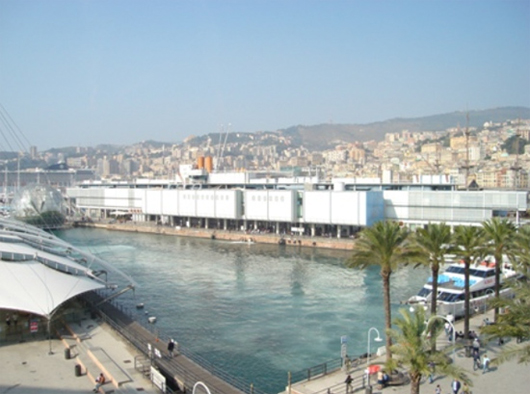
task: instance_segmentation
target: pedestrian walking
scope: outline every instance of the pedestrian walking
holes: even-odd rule
[[[353,379],[350,374],[348,374],[345,381],[346,385],[346,394],[352,392],[352,385]]]
[[[10,330],[11,320],[11,315],[9,314],[8,313],[5,320],[8,332]]]
[[[483,374],[487,372],[489,372],[489,368],[490,360],[486,353],[485,355],[484,353],[483,362]]]
[[[482,365],[480,358],[480,357],[479,353],[474,351],[473,354],[473,370],[476,371],[477,369],[481,369]]]
[[[173,358],[173,354],[175,347],[175,343],[173,339],[170,339],[168,343],[167,348],[169,356],[169,358]]]
[[[471,394],[471,392],[470,388],[467,383],[464,383],[462,387],[462,393],[460,394]]]
[[[439,384],[438,384],[435,389],[435,394],[442,394],[441,388]]]
[[[461,384],[459,380],[458,379],[454,379],[451,384],[451,389],[453,394],[458,394],[459,391],[461,387]]]

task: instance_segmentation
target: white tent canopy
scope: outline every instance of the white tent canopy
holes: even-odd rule
[[[105,281],[97,276],[92,266],[96,265],[105,273],[109,272],[116,273],[132,284],[126,287],[134,288],[132,280],[106,262],[89,253],[80,250],[50,234],[39,229],[14,220],[0,218],[0,309],[17,310],[43,316],[49,319],[61,304],[78,295],[93,290],[108,288],[117,288],[116,284],[109,284],[105,274]]]
[[[0,308],[23,311],[43,316],[48,317],[63,303],[71,298],[88,291],[105,288],[104,284],[85,276],[78,276],[66,274],[55,270],[35,261],[12,262],[0,261],[0,276],[1,280],[0,293]]]

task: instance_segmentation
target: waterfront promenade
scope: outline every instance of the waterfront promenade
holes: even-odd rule
[[[518,364],[516,358],[497,366],[492,366],[489,372],[484,374],[480,371],[473,371],[471,357],[466,357],[463,345],[457,341],[457,349],[455,353],[455,363],[464,368],[473,382],[472,394],[527,394],[530,390],[530,365]],[[306,381],[292,384],[291,394],[346,394],[346,386],[344,382],[349,371],[353,379],[352,386],[355,392],[364,393],[369,392],[363,384],[363,377],[365,373],[366,366],[365,361],[347,372],[341,370]],[[420,388],[420,393],[434,394],[436,386],[440,385],[442,394],[452,394],[450,386],[452,378],[437,374],[433,383],[431,385],[425,377]],[[516,345],[512,339],[508,339],[504,345],[500,346],[494,341],[483,344],[481,348],[481,358],[486,351],[489,357],[493,359],[507,346],[525,346],[526,342]],[[410,383],[398,386],[390,386],[380,390],[377,386],[376,375],[371,375],[372,394],[388,393],[399,394],[410,394]],[[493,318],[493,312],[489,311],[485,314],[478,314],[472,317],[470,323],[470,329],[479,332],[479,328],[487,316],[491,322]],[[452,344],[442,335],[438,342],[438,348]],[[371,357],[371,363],[384,364],[385,356],[378,357]],[[463,330],[463,320],[459,320],[455,324],[456,331]],[[281,394],[289,394],[288,390]]]
[[[50,342],[46,340],[18,343],[7,343],[3,341],[0,347],[0,393],[19,394],[74,394],[91,392],[94,386],[91,374],[75,375],[75,365],[79,363],[77,356],[78,349],[72,348],[72,358],[66,359],[64,355],[65,343],[54,338],[51,342],[52,354],[49,354]],[[107,383],[102,392],[124,393],[143,392],[149,394],[161,393],[145,376],[134,369],[134,359],[139,355],[138,351],[106,324],[99,319],[93,320],[88,318],[81,324],[90,334],[91,347],[105,350],[108,356],[102,360],[101,365],[92,364],[96,374],[102,369],[113,371],[118,366],[130,380],[116,387],[112,383]],[[530,382],[529,367],[513,360],[492,369],[484,375],[481,371],[472,372],[472,359],[465,357],[464,350],[460,348],[456,354],[456,363],[469,370],[469,374],[474,383],[473,394],[495,394],[499,393],[522,394],[527,393]],[[345,371],[336,371],[323,377],[318,377],[310,381],[293,383],[291,392],[302,394],[327,394],[328,390],[334,394],[345,394]],[[451,378],[445,376],[436,376],[434,383],[430,384],[426,380],[421,386],[421,393],[434,393],[436,385],[440,384],[443,394],[449,394]],[[388,387],[382,390],[373,383],[373,393],[385,393],[406,394],[410,393],[410,385]],[[350,371],[354,379],[353,386],[358,392],[365,393],[365,388],[360,387],[365,365],[360,365]],[[490,358],[494,358],[501,348],[494,342],[484,345]],[[491,313],[474,316],[470,328],[477,330],[485,316],[491,317]],[[383,357],[376,357],[371,359],[375,363],[384,361]],[[456,323],[456,330],[462,329],[462,321]],[[447,344],[446,339],[441,339],[439,345]],[[514,342],[510,341],[504,347]]]
[[[76,314],[75,321],[62,322],[58,324],[57,339],[20,341],[20,336],[12,333],[5,336],[0,344],[0,366],[2,370],[0,377],[0,393],[41,394],[71,394],[92,391],[96,378],[102,371],[107,379],[107,383],[100,389],[99,393],[131,393],[135,392],[158,393],[162,392],[148,379],[152,365],[167,378],[167,393],[183,391],[191,392],[196,382],[201,382],[215,394],[243,394],[244,392],[230,384],[230,377],[221,378],[204,369],[186,356],[177,352],[173,358],[169,358],[166,348],[167,341],[163,341],[156,335],[139,324],[111,304],[106,303],[101,305],[98,313],[82,307]],[[84,295],[85,302],[97,304],[102,299],[94,293]]]
[[[74,394],[91,392],[95,384],[94,379],[100,372],[105,371],[109,379],[107,372],[115,373],[117,379],[127,376],[126,381],[121,382],[119,389],[111,382],[106,383],[100,392],[126,393],[141,392],[148,394],[161,393],[158,389],[151,384],[147,377],[134,369],[134,361],[138,353],[135,349],[107,325],[95,320],[87,319],[81,322],[90,334],[90,338],[82,345],[72,346],[71,358],[66,359],[65,354],[65,342],[55,338],[50,341],[45,339],[25,342],[11,341],[7,342],[3,340],[0,347],[0,393],[19,394]],[[105,352],[106,356],[97,362],[90,359],[87,354],[88,345],[95,353]],[[76,376],[76,365],[84,363],[81,376]],[[119,377],[116,371],[120,370]]]

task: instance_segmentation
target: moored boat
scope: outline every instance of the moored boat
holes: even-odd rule
[[[441,315],[452,315],[456,317],[464,316],[465,312],[464,304],[465,302],[465,276],[464,272],[465,268],[463,262],[452,262],[447,265],[447,267],[438,277],[437,313]],[[472,312],[479,312],[484,311],[486,307],[487,299],[495,295],[495,263],[492,257],[489,257],[477,265],[472,265],[470,268],[469,284],[470,288],[470,308]],[[518,275],[507,258],[503,257],[501,272],[501,296],[509,297],[514,295],[511,288],[505,286],[506,279],[514,278]],[[426,307],[431,304],[432,294],[432,284],[433,278],[429,277],[427,282],[417,295],[410,297],[407,304],[421,304]]]

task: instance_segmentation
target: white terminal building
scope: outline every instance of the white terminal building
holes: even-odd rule
[[[229,173],[208,173],[205,168],[194,169],[190,166],[182,166],[175,180],[156,180],[138,179],[132,182],[87,181],[74,187],[68,187],[66,193],[71,204],[91,219],[105,219],[121,216],[137,222],[154,222],[167,226],[246,231],[260,230],[278,234],[293,234],[311,236],[349,237],[362,228],[383,220],[395,220],[411,227],[421,226],[431,222],[444,222],[450,225],[479,225],[484,221],[496,216],[512,218],[518,225],[524,220],[529,204],[530,191],[488,190],[458,190],[452,178],[446,175],[419,177],[414,183],[386,183],[380,178],[338,178],[328,182],[322,182],[316,177],[286,177],[284,173],[265,173],[251,172]]]

